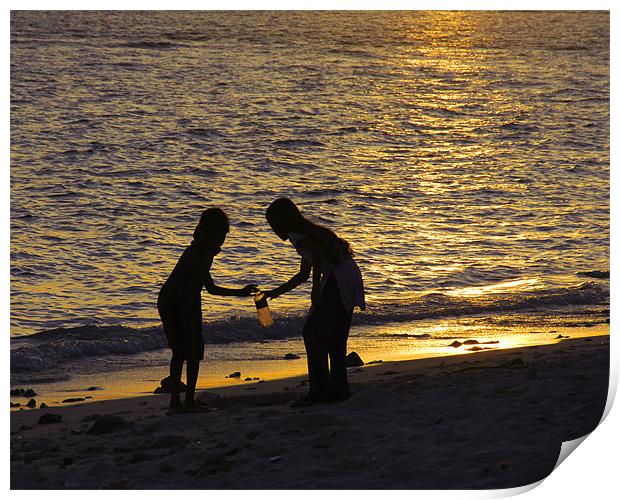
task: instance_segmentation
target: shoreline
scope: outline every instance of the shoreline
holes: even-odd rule
[[[356,351],[366,363],[378,360],[389,362],[475,354],[476,350],[493,351],[538,345],[551,345],[559,341],[558,337],[578,338],[602,335],[609,335],[609,324],[600,324],[588,327],[557,327],[547,332],[516,332],[511,329],[495,329],[496,335],[477,335],[473,332],[460,331],[456,337],[411,339],[407,342],[401,336],[395,336],[396,342],[354,335],[349,338],[349,352]],[[93,373],[79,373],[80,366],[67,366],[67,372],[72,374],[68,380],[60,380],[48,383],[26,382],[11,383],[12,388],[34,388],[38,394],[35,398],[38,407],[42,401],[49,406],[63,406],[62,401],[69,398],[84,397],[93,402],[112,399],[127,398],[151,394],[163,378],[168,376],[169,351],[164,349],[145,353],[141,357],[140,369],[133,367]],[[198,383],[198,390],[208,390],[234,386],[249,386],[253,381],[245,381],[246,377],[266,381],[304,375],[307,371],[303,340],[294,337],[285,341],[276,341],[257,345],[270,359],[242,359],[247,349],[246,344],[209,345],[202,363]],[[450,346],[457,337],[460,342],[476,339],[480,344]],[[11,401],[20,403],[25,411],[32,411],[24,407],[30,398],[12,397]],[[382,325],[384,329],[390,327],[399,333],[408,326],[398,323],[393,325]],[[290,352],[300,355],[299,359],[285,360],[283,355]],[[240,379],[226,378],[229,374],[238,371],[242,373]],[[87,390],[95,386],[98,390]],[[11,411],[20,411],[19,407]],[[127,357],[135,359],[134,355]]]
[[[289,401],[305,392],[305,375],[253,384],[209,389],[198,394],[214,411],[204,414],[165,415],[169,395],[149,395],[32,411],[11,412],[11,488],[361,488],[505,488],[525,485],[543,478],[553,469],[561,442],[590,432],[598,423],[606,402],[609,354],[609,335],[562,340],[556,344],[484,351],[458,355],[389,362],[348,370],[354,395],[346,402],[291,409]],[[100,435],[89,434],[97,415],[115,415],[121,425]],[[39,426],[36,421],[45,413],[60,414],[62,422]],[[99,470],[95,479],[89,471]]]

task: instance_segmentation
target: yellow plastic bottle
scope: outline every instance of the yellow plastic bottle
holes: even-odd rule
[[[255,304],[257,309],[259,321],[262,326],[266,328],[273,325],[273,318],[268,305],[267,300],[263,292],[258,292],[254,297]]]

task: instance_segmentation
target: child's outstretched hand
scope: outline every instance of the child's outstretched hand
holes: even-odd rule
[[[241,289],[241,296],[250,296],[255,294],[259,292],[259,287],[255,284],[250,284],[248,285],[247,285]]]

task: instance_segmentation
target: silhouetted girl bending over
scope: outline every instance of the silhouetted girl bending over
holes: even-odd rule
[[[157,305],[169,346],[172,351],[170,367],[170,384],[171,390],[170,413],[193,411],[208,411],[194,398],[199,369],[199,362],[204,358],[204,340],[202,334],[201,291],[203,285],[209,293],[215,295],[245,297],[257,292],[257,285],[248,285],[240,289],[225,288],[215,284],[210,274],[210,270],[214,256],[219,253],[229,231],[229,219],[220,208],[209,208],[202,213],[200,220],[194,232],[193,241],[185,250],[159,293]],[[180,401],[180,384],[184,361],[186,361],[187,389],[184,404]]]
[[[348,243],[330,230],[306,219],[292,201],[286,198],[279,198],[270,204],[266,213],[266,217],[275,234],[283,240],[289,240],[301,257],[300,271],[289,280],[276,288],[265,293],[268,298],[275,298],[293,289],[307,280],[312,272],[311,308],[303,329],[303,335],[307,356],[310,389],[307,396],[296,402],[294,406],[304,406],[320,402],[329,402],[348,399],[351,395],[348,383],[345,361],[349,331],[354,307],[365,309],[364,290],[361,273],[353,258],[353,253]]]

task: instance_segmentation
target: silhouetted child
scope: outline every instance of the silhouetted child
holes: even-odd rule
[[[345,360],[347,349],[347,343],[353,310],[355,306],[365,309],[363,280],[359,269],[353,258],[353,253],[348,243],[330,230],[306,219],[292,201],[286,198],[280,198],[271,203],[266,212],[267,219],[274,232],[283,240],[289,240],[301,256],[300,271],[288,281],[273,290],[265,292],[266,297],[274,298],[291,290],[307,280],[312,270],[311,308],[303,329],[303,336],[307,354],[309,378],[309,394],[296,402],[294,406],[303,406],[320,402],[328,402],[348,399],[351,394],[348,383]]]
[[[209,208],[203,212],[194,233],[192,242],[185,250],[159,293],[157,305],[169,346],[173,352],[170,367],[170,380],[171,390],[170,413],[189,411],[207,411],[201,403],[195,400],[195,392],[199,369],[199,362],[204,358],[204,340],[202,334],[201,291],[203,285],[209,293],[215,295],[245,297],[257,292],[257,285],[248,285],[240,289],[225,288],[215,284],[210,274],[210,270],[214,256],[219,253],[229,231],[229,219],[220,208]],[[188,362],[186,369],[187,387],[184,404],[181,403],[179,392],[184,361]]]

